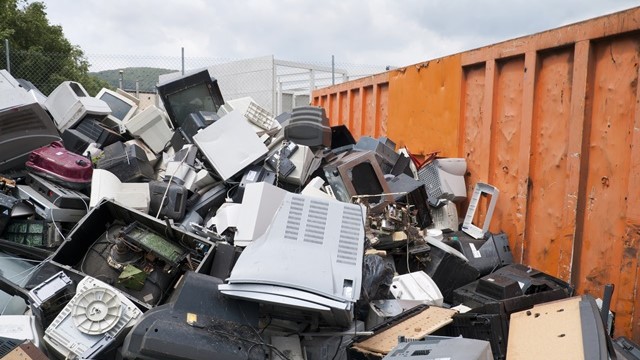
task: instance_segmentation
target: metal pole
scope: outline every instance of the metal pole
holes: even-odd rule
[[[6,68],[7,72],[11,73],[10,62],[10,55],[9,40],[7,39],[5,39],[5,45],[6,63]]]
[[[136,80],[135,85],[136,97],[139,98],[139,80]]]
[[[122,70],[119,70],[119,76],[120,74],[119,83],[119,88],[123,90],[124,90],[123,85],[124,80],[123,73],[124,75],[124,70],[120,69]]]
[[[182,47],[181,50],[181,67],[182,75],[184,75],[185,71],[185,64],[184,47]]]
[[[331,56],[332,70],[332,85],[335,85],[335,59],[334,55]]]

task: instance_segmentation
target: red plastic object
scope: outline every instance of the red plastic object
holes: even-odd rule
[[[90,160],[82,156],[66,150],[61,142],[57,141],[45,146],[34,150],[30,155],[26,165],[27,169],[52,181],[73,189],[82,189],[88,186],[91,182],[93,169]]]

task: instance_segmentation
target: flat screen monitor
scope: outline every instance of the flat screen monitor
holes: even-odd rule
[[[117,92],[104,88],[95,96],[99,99],[105,102],[111,110],[111,114],[107,117],[106,121],[107,125],[118,126],[132,117],[136,112],[138,108],[138,100],[132,96],[122,92]]]
[[[162,84],[158,85],[158,92],[160,96],[174,128],[180,127],[189,114],[201,111],[217,112],[220,107],[225,103],[216,80],[217,79],[211,78],[207,69],[201,71],[186,75],[180,77]]]

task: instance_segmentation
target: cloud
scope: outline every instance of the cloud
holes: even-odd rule
[[[637,2],[630,0],[604,2],[572,0],[559,1],[491,0],[414,0],[398,1],[372,0],[282,1],[252,0],[241,1],[171,0],[160,1],[142,0],[133,1],[121,0],[58,0],[46,2],[51,23],[61,25],[71,42],[80,46],[89,54],[164,56],[178,57],[183,46],[188,57],[200,57],[238,59],[274,54],[279,59],[327,63],[334,54],[337,62],[402,66],[537,32],[634,6]]]

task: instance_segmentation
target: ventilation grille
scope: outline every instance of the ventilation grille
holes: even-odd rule
[[[304,207],[304,200],[298,197],[293,197],[291,201],[288,220],[286,225],[284,238],[290,240],[297,241],[301,224]]]
[[[338,263],[357,266],[358,251],[358,247],[360,240],[360,230],[362,226],[362,215],[361,210],[349,207],[350,208],[344,208],[340,232],[339,245],[337,259]]]
[[[438,175],[438,171],[436,163],[432,162],[423,168],[419,170],[418,175],[419,178],[426,186],[428,197],[431,199],[439,199],[443,195],[442,190],[440,179]]]
[[[46,130],[47,128],[43,121],[35,112],[32,107],[19,109],[11,109],[3,113],[0,113],[0,135],[3,136],[13,137],[12,133],[24,131]]]
[[[3,357],[9,353],[24,341],[20,340],[12,339],[8,338],[0,337],[0,357]]]

